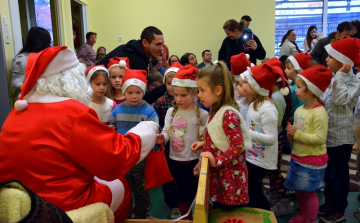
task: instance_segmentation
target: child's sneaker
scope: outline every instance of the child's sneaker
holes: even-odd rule
[[[292,204],[290,203],[288,199],[284,200],[282,200],[274,206],[270,208],[273,213],[274,211],[275,216],[280,216],[285,215],[292,214],[293,210]]]
[[[324,215],[331,211],[331,207],[327,205],[325,203],[320,206],[319,207],[318,215]]]
[[[331,213],[330,213],[319,216],[319,219],[324,222],[327,223],[339,222],[345,220],[346,218],[346,213],[340,214],[342,213],[333,212]]]
[[[180,217],[181,216],[179,208],[174,208],[170,210],[170,218],[172,219],[176,219]]]
[[[272,207],[276,205],[279,201],[279,199],[276,192],[270,192],[270,193],[267,198],[269,202],[270,207]]]
[[[147,209],[147,212],[151,209],[152,205],[152,201],[150,197],[149,196],[149,201]]]

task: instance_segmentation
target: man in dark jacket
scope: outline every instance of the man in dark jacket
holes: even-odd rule
[[[146,70],[148,73],[149,57],[153,56],[156,58],[161,55],[164,48],[164,38],[162,33],[157,27],[150,26],[145,28],[141,34],[141,40],[131,40],[127,43],[119,46],[109,53],[101,60],[99,64],[102,64],[106,67],[110,59],[114,57],[129,57],[129,68],[139,70]],[[143,98],[147,103],[151,104],[153,103],[166,92],[166,86],[163,84],[156,88],[150,93],[145,94]]]
[[[325,66],[327,66],[326,59],[328,56],[328,54],[324,47],[328,44],[330,44],[332,39],[342,38],[345,35],[350,36],[353,28],[352,24],[349,22],[341,22],[337,27],[337,31],[335,32],[330,33],[327,37],[320,39],[314,48],[311,53],[312,59],[312,60],[316,61],[317,64],[321,64]]]

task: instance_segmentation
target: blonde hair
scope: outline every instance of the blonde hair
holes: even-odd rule
[[[304,85],[306,89],[306,91],[310,91],[311,92],[308,88],[306,83],[302,78],[298,77],[296,77],[296,81],[298,81]],[[325,102],[323,101],[317,96],[312,92],[314,97],[316,98],[318,102],[322,104],[324,106],[325,106]]]
[[[196,109],[197,123],[198,127],[197,134],[197,138],[200,140],[204,140],[204,135],[200,133],[201,124],[200,117],[200,100],[197,100]],[[174,99],[173,102],[173,110],[171,114],[171,119],[169,128],[167,131],[170,136],[172,136],[173,126],[173,120],[179,108],[178,105]],[[187,89],[188,92],[191,93],[196,93],[198,92],[197,88],[187,87],[181,87]],[[179,87],[177,86],[173,86],[173,88],[175,87]]]
[[[210,110],[210,116],[214,116],[216,113],[222,106],[227,105],[231,106],[239,110],[239,107],[234,98],[234,88],[232,80],[232,75],[229,71],[227,67],[224,63],[220,61],[213,65],[207,66],[201,69],[198,75],[198,80],[203,79],[210,87],[213,92],[215,91],[216,87],[220,86],[223,89],[219,97],[219,100],[213,104]]]
[[[169,78],[167,77],[172,78],[175,76],[176,72],[172,71],[171,71],[167,73],[164,79],[164,82],[166,82],[166,78]]]
[[[111,76],[110,72],[113,68],[117,67],[121,69],[125,69],[125,68],[118,66],[114,66],[112,67],[108,70],[109,74],[108,89],[106,96],[111,99],[114,99],[115,97],[115,88],[112,86],[111,81]]]
[[[255,111],[257,111],[258,107],[259,107],[263,104],[265,100],[267,100],[273,103],[273,99],[272,101],[268,96],[263,96],[259,94],[258,94],[254,101],[252,102],[254,102],[253,106]]]

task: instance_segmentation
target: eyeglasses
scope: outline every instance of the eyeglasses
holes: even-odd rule
[[[171,60],[171,63],[179,62],[179,60]]]

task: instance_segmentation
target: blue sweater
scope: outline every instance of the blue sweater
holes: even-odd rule
[[[127,102],[122,103],[116,106],[114,110],[112,112],[111,119],[111,123],[116,125],[117,132],[124,135],[125,134],[132,128],[142,121],[153,121],[157,123],[159,122],[158,116],[155,111],[149,104],[144,101],[141,102],[141,103],[136,106],[129,105]]]

